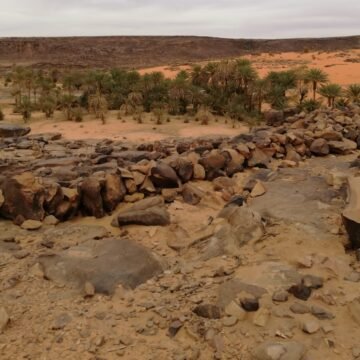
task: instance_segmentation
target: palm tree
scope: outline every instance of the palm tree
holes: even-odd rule
[[[319,90],[319,94],[328,99],[328,106],[333,108],[335,105],[335,100],[342,95],[342,89],[340,85],[332,83],[325,85],[323,85]]]
[[[319,84],[324,84],[329,81],[328,80],[328,75],[323,71],[321,69],[313,68],[314,69],[309,69],[305,74],[305,81],[312,84],[313,96],[313,100],[316,100],[316,94],[318,87]]]
[[[356,104],[360,104],[360,84],[350,84],[345,91],[345,96],[348,101],[353,103]]]

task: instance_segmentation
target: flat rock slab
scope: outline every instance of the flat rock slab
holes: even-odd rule
[[[1,123],[0,126],[0,137],[17,137],[24,136],[30,133],[31,129],[30,127],[12,124],[6,123]]]
[[[119,283],[126,288],[134,288],[150,279],[154,276],[160,274],[163,270],[163,266],[153,253],[144,247],[128,239],[122,238],[112,238],[100,241],[90,240],[80,245],[72,247],[56,255],[44,256],[39,257],[39,261],[43,268],[44,272],[46,278],[58,283],[71,286],[83,290],[86,282],[92,283],[97,293],[112,294]]]
[[[251,203],[252,208],[260,213],[263,217],[277,220],[281,220],[288,223],[299,223],[304,224],[326,231],[330,228],[324,219],[331,213],[339,214],[339,209],[335,208],[331,203],[332,199],[342,196],[340,192],[335,190],[328,185],[322,176],[312,176],[309,171],[301,169],[281,169],[278,174],[274,174],[273,179],[270,174],[270,180],[266,182],[267,191],[263,196],[253,199]],[[261,178],[266,181],[266,177]]]
[[[73,246],[85,242],[89,240],[98,240],[103,238],[107,236],[109,232],[105,227],[97,225],[76,225],[62,224],[54,228],[45,231],[43,235],[43,241],[50,241],[54,243],[59,244]]]

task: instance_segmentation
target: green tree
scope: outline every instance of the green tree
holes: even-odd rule
[[[348,101],[355,104],[360,104],[360,84],[352,84],[348,86],[345,91],[345,96]]]
[[[316,95],[319,84],[320,85],[324,84],[328,82],[328,75],[323,71],[321,69],[313,68],[314,69],[309,69],[306,73],[304,78],[306,82],[311,84],[312,86],[313,96],[313,100],[316,100]]]
[[[23,96],[20,104],[19,111],[22,115],[24,122],[26,123],[31,119],[32,111],[32,104],[30,100],[27,96]]]
[[[68,94],[64,94],[61,96],[60,103],[61,108],[65,114],[66,120],[72,120],[72,109],[76,102],[76,98],[74,95]]]
[[[342,93],[342,89],[340,85],[332,83],[329,84],[325,85],[323,85],[319,90],[319,94],[324,97],[327,98],[328,102],[328,106],[333,108],[335,106],[335,102],[337,98],[341,97]]]

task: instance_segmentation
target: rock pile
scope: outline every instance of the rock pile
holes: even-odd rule
[[[137,147],[118,141],[105,140],[101,141],[68,141],[61,139],[61,134],[30,135],[14,138],[5,138],[0,146],[1,155],[0,198],[0,216],[21,224],[27,219],[43,221],[46,216],[52,215],[61,221],[69,220],[79,213],[100,218],[113,211],[120,202],[125,201],[133,202],[144,197],[164,193],[169,201],[180,192],[186,202],[194,204],[201,198],[201,194],[191,185],[183,185],[193,180],[211,180],[224,179],[251,167],[267,168],[273,159],[282,159],[282,166],[294,166],[306,157],[334,154],[346,154],[357,149],[360,144],[360,108],[345,111],[335,110],[320,110],[310,114],[302,113],[286,117],[278,113],[267,116],[268,124],[280,125],[254,128],[250,133],[240,135],[234,138],[209,138],[174,140],[144,144]],[[156,214],[162,222],[167,223],[165,214]],[[229,200],[234,192],[225,190],[225,195]],[[120,219],[123,223],[131,220]],[[221,181],[216,186],[223,186]],[[172,192],[166,189],[177,189]],[[275,115],[276,121],[272,120]]]

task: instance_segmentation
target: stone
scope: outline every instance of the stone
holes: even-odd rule
[[[160,262],[157,256],[144,247],[126,238],[109,238],[101,241],[93,240],[89,240],[79,245],[71,247],[57,254],[47,255],[43,255],[39,257],[39,262],[43,268],[44,272],[46,278],[59,284],[71,286],[83,291],[86,282],[90,283],[94,286],[96,293],[108,294],[112,294],[117,286],[121,285],[127,288],[134,288],[155,276],[163,272],[164,264]]]
[[[254,211],[250,207],[244,206],[239,206],[234,202],[224,207],[218,214],[218,219],[223,219],[225,220],[213,237],[210,239],[204,254],[204,259],[207,259],[225,254],[229,254],[233,255],[239,252],[241,247],[249,243],[255,243],[261,239],[264,234],[265,230],[260,214]]]
[[[309,334],[313,334],[319,331],[320,327],[319,323],[315,320],[307,320],[303,322],[302,329],[305,333]]]
[[[297,298],[304,301],[308,300],[308,299],[311,295],[312,291],[310,287],[308,287],[301,283],[301,284],[294,285],[287,291],[292,294]]]
[[[255,314],[253,320],[253,324],[260,327],[265,327],[267,324],[270,318],[271,314],[270,310],[266,308],[260,308]]]
[[[330,141],[328,142],[329,148],[331,153],[343,155],[348,154],[352,152],[357,149],[357,143],[351,140],[345,138],[341,141]]]
[[[92,297],[94,296],[96,291],[95,292],[95,288],[94,286],[91,282],[87,281],[86,283],[85,281],[84,288],[84,297]]]
[[[183,327],[183,323],[177,319],[170,324],[168,331],[169,336],[171,337],[175,337],[179,330]]]
[[[170,203],[174,201],[178,195],[178,189],[174,188],[172,189],[162,189],[161,193],[166,203]]]
[[[230,302],[225,308],[225,314],[232,317],[236,317],[239,320],[244,320],[246,316],[246,312],[234,301]]]
[[[229,316],[225,317],[222,321],[223,325],[226,327],[231,327],[236,325],[238,321],[238,318],[234,316]]]
[[[41,228],[42,227],[42,223],[41,221],[33,220],[26,220],[21,224],[21,228],[27,230],[37,230]]]
[[[170,224],[170,215],[166,208],[157,206],[156,206],[143,210],[131,210],[123,211],[116,216],[116,220],[118,225],[128,225],[135,224],[133,225],[156,226],[164,226]]]
[[[264,153],[263,151],[258,148],[255,148],[251,153],[250,157],[248,160],[248,166],[251,167],[267,168],[270,162],[270,160],[269,156]]]
[[[348,178],[348,185],[349,201],[342,214],[343,222],[352,248],[356,250],[360,248],[360,217],[359,213],[360,207],[360,178],[352,176]]]
[[[163,162],[158,162],[151,170],[151,174],[150,178],[152,182],[156,187],[165,188],[176,188],[180,186],[181,182],[178,176],[173,168],[167,164]]]
[[[60,221],[54,216],[53,215],[49,215],[45,217],[43,222],[45,225],[49,225],[53,226],[58,225]]]
[[[99,180],[94,177],[88,178],[83,181],[80,186],[81,200],[81,205],[83,210],[85,214],[89,216],[93,216],[97,218],[102,218],[105,214],[103,205],[103,201],[101,193],[102,193],[102,186]]]
[[[185,184],[182,189],[181,193],[184,200],[187,204],[193,205],[197,205],[201,200],[205,194],[204,193],[204,192],[197,187],[191,184]]]
[[[344,277],[345,282],[346,281],[353,282],[355,283],[360,282],[360,272],[352,271],[354,272],[352,272],[348,275]]]
[[[311,256],[306,256],[308,257],[305,257],[298,259],[297,264],[298,262],[299,267],[306,268],[311,268],[313,265],[313,261]]]
[[[312,306],[311,309],[311,313],[316,317],[321,320],[331,320],[335,318],[335,316],[329,311],[318,306]]]
[[[222,312],[219,306],[211,304],[199,304],[193,311],[197,316],[209,319],[220,319],[222,316]]]
[[[169,164],[173,167],[181,181],[185,183],[191,180],[193,177],[194,170],[192,169],[194,168],[193,163],[189,160],[185,158],[178,157],[177,159]]]
[[[272,300],[275,302],[285,302],[287,301],[289,296],[288,294],[289,293],[284,290],[279,290],[273,293]]]
[[[360,346],[356,346],[352,348],[352,354],[355,359],[356,359],[360,358]]]
[[[5,308],[4,307],[0,307],[0,334],[3,333],[8,324],[10,320],[10,318]]]
[[[25,136],[26,135],[30,133],[31,129],[30,127],[26,126],[19,125],[1,122],[0,125],[0,138],[17,137]]]
[[[38,179],[30,172],[25,172],[20,175],[15,176],[10,178],[6,177],[0,185],[4,198],[4,202],[0,209],[0,215],[8,219],[14,220],[19,216],[25,220],[33,220],[42,221],[45,216],[44,204],[45,200],[45,188],[40,183]]]
[[[319,138],[320,139],[315,139],[312,143],[310,147],[310,151],[315,155],[320,156],[325,156],[329,154],[330,153],[330,149],[328,143],[325,139]]]
[[[255,298],[245,297],[240,300],[242,308],[246,311],[249,312],[255,312],[259,310],[259,300]]]
[[[105,210],[108,212],[112,212],[116,207],[124,198],[126,194],[126,188],[121,178],[118,174],[106,174],[104,186],[102,190],[103,205]]]
[[[199,160],[200,165],[204,167],[206,175],[207,180],[212,180],[221,174],[221,170],[225,169],[226,163],[226,157],[222,154],[220,154],[217,150],[213,150],[207,155],[206,155]]]
[[[206,173],[204,167],[200,164],[196,164],[194,165],[193,174],[193,178],[196,180],[204,180],[206,177]]]
[[[63,330],[72,320],[71,316],[69,314],[65,313],[58,315],[54,321],[51,328],[53,330]]]
[[[304,345],[300,343],[292,341],[284,342],[274,342],[268,341],[258,346],[254,351],[254,358],[257,360],[302,360],[306,352],[306,349]]]
[[[130,195],[125,195],[124,200],[126,202],[131,203],[135,203],[144,199],[145,195],[142,193],[134,193]]]
[[[3,204],[4,204],[5,200],[2,190],[0,188],[0,209]]]
[[[218,292],[218,304],[222,309],[226,309],[227,306],[233,301],[238,298],[239,295],[246,294],[248,298],[259,299],[266,294],[267,294],[267,290],[259,286],[254,285],[245,283],[240,279],[234,278],[220,285]]]
[[[260,181],[256,181],[256,183],[252,190],[250,194],[250,196],[254,198],[257,197],[264,195],[266,193],[266,189],[262,182]]]
[[[311,310],[310,309],[307,305],[296,302],[290,306],[290,309],[293,313],[298,314],[303,314],[310,313]]]
[[[303,285],[311,289],[318,289],[323,287],[323,282],[324,282],[323,278],[317,276],[311,275],[305,275],[302,280]]]
[[[271,126],[279,126],[283,124],[285,120],[284,111],[280,110],[268,110],[270,111],[266,111],[264,114],[266,125]]]

